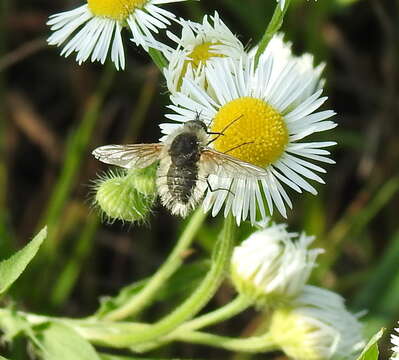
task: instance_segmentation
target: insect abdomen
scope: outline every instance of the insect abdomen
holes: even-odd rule
[[[178,202],[182,202],[183,204],[187,204],[192,196],[193,190],[196,184],[197,178],[197,171],[198,173],[197,165],[194,163],[189,166],[182,167],[176,166],[172,163],[168,171],[167,176],[167,183],[169,190],[171,194]]]
[[[174,137],[166,153],[162,156],[157,174],[157,185],[162,204],[170,210],[172,214],[184,217],[195,208],[202,197],[205,189],[203,181],[199,181],[199,162],[201,154],[201,144],[197,135],[189,132],[183,132]]]
[[[180,168],[172,163],[169,157],[168,157],[161,160],[157,175],[157,188],[163,205],[170,210],[172,214],[185,217],[193,210],[197,207],[206,187],[206,182],[200,181],[198,178],[198,168],[186,167]]]

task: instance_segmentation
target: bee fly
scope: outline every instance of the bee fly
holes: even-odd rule
[[[207,187],[212,191],[220,190],[231,191],[227,189],[212,189],[207,177],[212,174],[227,178],[243,178],[260,179],[267,174],[264,169],[215,150],[208,145],[220,137],[230,124],[220,133],[209,132],[205,124],[197,116],[197,120],[190,120],[168,135],[165,141],[160,143],[119,145],[108,145],[99,147],[93,151],[93,155],[99,160],[105,163],[119,166],[127,169],[147,167],[153,163],[159,161],[156,178],[157,190],[163,205],[170,210],[172,214],[184,217],[195,208],[203,196]],[[218,135],[209,141],[208,137],[211,134]]]

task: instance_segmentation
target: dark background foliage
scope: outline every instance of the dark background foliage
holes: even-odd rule
[[[4,258],[27,242],[44,223],[50,226],[50,236],[30,269],[13,288],[11,294],[18,307],[36,312],[69,316],[86,316],[97,308],[99,296],[115,294],[123,286],[151,274],[165,258],[183,227],[182,223],[158,205],[146,225],[102,224],[91,205],[91,183],[105,168],[90,155],[92,149],[102,144],[157,141],[159,134],[158,125],[163,119],[168,98],[163,78],[144,51],[126,42],[127,71],[115,72],[112,67],[88,63],[78,66],[72,56],[66,59],[59,56],[59,49],[47,47],[45,40],[50,31],[45,25],[48,15],[76,7],[75,1],[1,1],[0,13],[0,258]],[[326,93],[329,97],[328,106],[339,114],[334,118],[340,127],[321,136],[339,142],[332,152],[337,164],[328,168],[325,185],[318,185],[319,196],[291,194],[295,208],[289,214],[290,229],[317,235],[317,245],[326,248],[311,282],[339,292],[346,297],[348,305],[354,311],[369,309],[364,318],[367,336],[383,325],[390,329],[399,318],[399,256],[398,199],[399,181],[398,56],[399,2],[394,0],[336,0],[298,1],[289,9],[283,28],[297,53],[312,52],[317,62],[326,61]],[[172,4],[168,7],[180,16],[200,21],[205,13],[212,14],[215,9],[245,44],[253,45],[259,40],[275,6],[274,0],[205,0]],[[201,230],[188,262],[199,259],[210,250],[214,236],[220,228],[222,219],[211,219]],[[174,345],[162,350],[161,355],[244,359],[248,357],[183,345]],[[219,328],[229,334],[250,334],[258,318],[252,311]],[[167,295],[168,305],[161,301],[147,314],[147,320],[156,320],[172,305]],[[25,359],[25,345],[22,341],[3,353],[15,359]],[[232,290],[225,285],[211,305],[220,306],[232,296]],[[190,290],[188,283],[176,281],[177,301]],[[250,227],[240,229],[242,238]],[[384,353],[388,356],[386,337]]]

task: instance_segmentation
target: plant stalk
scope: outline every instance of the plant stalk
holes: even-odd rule
[[[180,237],[175,247],[165,262],[151,278],[140,292],[126,303],[120,307],[102,316],[104,320],[113,321],[121,320],[126,318],[135,316],[151,304],[158,291],[183,263],[183,253],[191,244],[196,234],[206,218],[206,214],[199,208],[192,216],[187,226]]]

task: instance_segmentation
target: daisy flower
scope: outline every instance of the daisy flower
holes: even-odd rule
[[[175,18],[174,14],[159,7],[158,5],[186,0],[87,0],[87,3],[73,10],[51,15],[47,24],[51,26],[53,33],[47,40],[50,45],[64,46],[60,54],[68,57],[73,51],[77,52],[76,60],[80,64],[90,57],[92,62],[97,61],[104,63],[110,50],[112,60],[118,70],[125,68],[125,60],[123,44],[121,34],[123,28],[128,27],[132,34],[132,41],[137,45],[141,45],[146,51],[150,47],[160,48],[159,44],[154,38],[152,33],[158,33],[158,29],[166,28],[170,24],[170,20]]]
[[[292,56],[282,65],[277,61],[282,57],[270,50],[267,56],[261,56],[255,70],[253,57],[243,57],[240,62],[227,58],[220,58],[208,64],[205,70],[208,86],[207,91],[190,79],[183,79],[182,91],[171,95],[172,105],[168,106],[176,113],[165,116],[170,119],[182,123],[194,117],[194,113],[199,114],[208,127],[210,132],[223,134],[212,141],[210,145],[217,150],[264,169],[266,174],[261,179],[230,177],[226,174],[210,175],[208,179],[210,183],[203,204],[205,210],[212,210],[212,215],[216,216],[225,203],[224,213],[225,217],[231,210],[238,223],[249,216],[252,223],[256,222],[257,207],[262,218],[266,218],[265,201],[271,214],[275,205],[283,216],[287,217],[286,206],[293,207],[282,183],[298,192],[307,191],[317,195],[316,190],[306,179],[324,183],[317,173],[325,173],[324,169],[311,161],[335,163],[327,157],[329,153],[325,148],[334,145],[336,142],[300,142],[306,136],[334,128],[336,124],[328,119],[336,114],[331,110],[315,112],[328,98],[321,96],[320,68],[314,69],[308,58],[296,58]],[[171,133],[179,124],[162,124],[161,129],[166,134]],[[231,191],[214,191],[210,189],[228,189]]]
[[[290,358],[301,360],[327,360],[334,359],[338,360],[349,359],[355,359],[364,345],[364,340],[362,336],[362,327],[356,316],[350,313],[345,306],[344,299],[339,295],[328,290],[313,286],[307,285],[297,299],[293,306],[278,308],[272,315],[271,319],[270,332],[273,339]]]
[[[392,349],[393,353],[391,357],[391,360],[399,360],[399,336],[396,334],[391,334],[391,342],[393,346]],[[398,334],[399,332],[399,328],[395,328],[395,330]]]
[[[169,91],[173,93],[179,90],[182,82],[182,77],[187,77],[198,80],[201,86],[205,86],[205,73],[204,69],[207,63],[221,57],[227,57],[235,59],[240,59],[245,52],[244,47],[240,41],[223,22],[216,11],[213,17],[204,16],[202,24],[181,19],[182,30],[180,38],[171,32],[167,33],[170,39],[174,41],[177,45],[176,49],[169,48],[165,49],[164,54],[170,64],[164,69],[164,73]]]
[[[307,249],[314,239],[304,234],[288,233],[286,224],[270,224],[264,223],[261,229],[253,233],[244,241],[234,249],[231,262],[231,278],[238,292],[245,294],[255,301],[257,305],[279,306],[288,303],[300,293],[308,280],[312,270],[315,266],[317,256],[322,253],[323,249]]]

